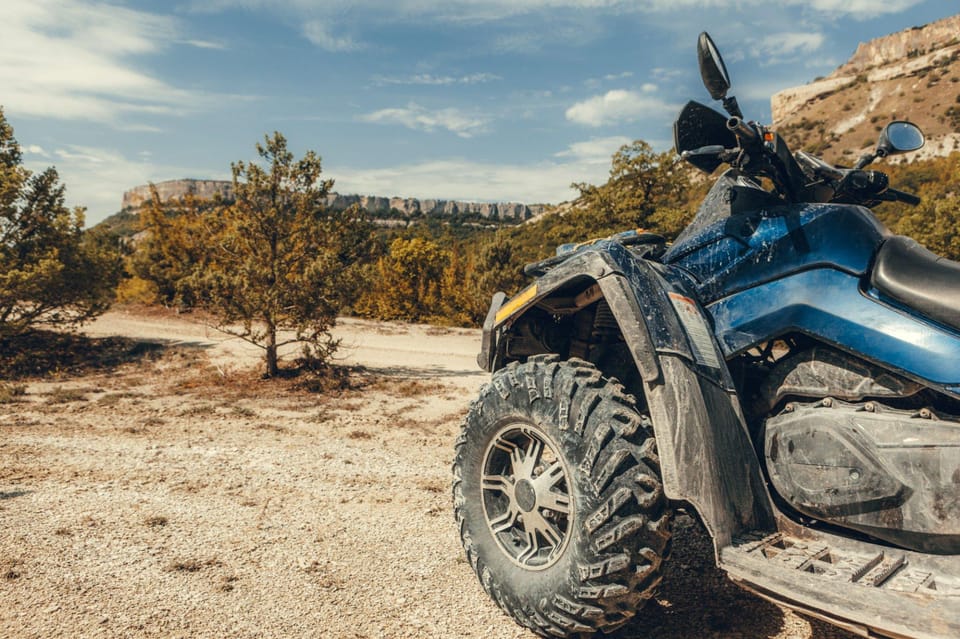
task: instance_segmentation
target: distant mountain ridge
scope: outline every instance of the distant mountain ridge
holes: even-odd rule
[[[773,124],[792,144],[824,155],[828,160],[839,161],[873,145],[882,126],[893,119],[908,119],[921,126],[927,137],[927,146],[912,157],[926,157],[946,155],[960,148],[960,14],[859,44],[851,58],[829,75],[802,86],[781,91],[770,98]]]
[[[405,217],[426,216],[476,216],[484,219],[514,222],[521,222],[540,215],[552,206],[511,202],[492,203],[437,199],[427,199],[338,194],[330,193],[327,198],[327,206],[337,210],[347,209],[355,203],[372,215],[380,217],[391,217],[398,214]],[[152,184],[163,202],[181,199],[189,194],[207,200],[218,195],[227,201],[233,199],[233,186],[231,181],[187,179],[178,179]],[[134,187],[123,194],[121,209],[126,211],[138,208],[150,198],[151,184]]]

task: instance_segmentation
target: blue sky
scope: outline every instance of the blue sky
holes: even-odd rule
[[[55,164],[67,186],[69,203],[87,206],[88,226],[119,210],[123,190],[141,183],[184,177],[229,179],[231,161],[251,159],[262,135],[281,130],[297,155],[310,148],[322,155],[325,172],[340,193],[493,201],[556,202],[572,197],[571,181],[603,182],[611,154],[623,143],[641,137],[661,150],[670,147],[672,118],[688,98],[710,103],[696,69],[695,42],[700,30],[709,30],[725,57],[747,118],[769,121],[769,95],[829,73],[852,54],[858,42],[958,13],[957,0],[564,0],[192,0],[105,2],[86,0],[5,0],[0,28],[0,102],[25,151],[25,163],[36,170]]]

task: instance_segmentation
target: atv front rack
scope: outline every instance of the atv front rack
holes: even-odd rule
[[[838,537],[824,533],[808,531],[803,538],[782,533],[752,532],[737,538],[719,554],[721,566],[736,583],[766,599],[783,604],[866,637],[884,636],[897,638],[940,639],[960,637],[960,557],[921,554]]]

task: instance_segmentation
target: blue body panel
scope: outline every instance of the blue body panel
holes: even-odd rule
[[[733,187],[744,188],[729,176],[721,176],[692,224],[662,260],[688,274],[701,304],[713,319],[715,336],[727,359],[760,344],[789,333],[804,333],[926,384],[956,395],[960,392],[960,332],[883,301],[867,289],[871,265],[877,251],[889,233],[866,207],[837,204],[803,204],[770,206],[753,211],[736,211]]]
[[[855,275],[866,273],[877,248],[888,234],[868,209],[858,206],[817,204],[779,207],[755,216],[745,215],[732,216],[708,226],[671,251],[674,256],[672,262],[689,272],[698,282],[698,293],[703,303],[709,303],[736,292],[810,268],[829,267]]]
[[[960,335],[886,304],[860,292],[858,277],[830,268],[821,268],[802,272],[737,293],[705,307],[714,322],[715,333],[724,355],[728,358],[753,346],[789,332],[803,332],[913,378],[955,394],[960,381]]]

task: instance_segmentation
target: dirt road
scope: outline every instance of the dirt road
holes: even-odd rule
[[[20,401],[0,405],[0,637],[384,637],[531,638],[489,602],[463,558],[449,506],[449,461],[459,420],[485,376],[476,369],[477,331],[346,321],[339,329],[346,362],[365,365],[372,373],[370,385],[332,399],[263,382],[250,372],[259,352],[183,319],[134,316],[112,312],[88,328],[90,336],[121,335],[163,343],[163,349],[113,370],[77,377],[30,382]],[[623,629],[616,637],[840,638],[850,635],[800,618],[737,590],[712,568],[708,542],[692,521],[681,517],[663,593],[645,622]]]

